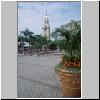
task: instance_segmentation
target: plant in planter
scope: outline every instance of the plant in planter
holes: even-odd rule
[[[62,49],[66,52],[62,56],[61,62],[57,65],[56,64],[55,70],[56,68],[56,73],[59,75],[62,89],[63,95],[67,97],[80,97],[81,95],[81,31],[80,22],[76,21],[71,21],[71,22],[66,25],[65,25],[58,29],[55,29],[57,30],[55,31],[60,33],[63,38],[64,36],[65,43],[64,41],[65,47]]]

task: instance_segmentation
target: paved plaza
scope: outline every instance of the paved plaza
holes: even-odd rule
[[[18,98],[62,98],[62,94],[59,82],[59,79],[55,72],[55,65],[60,62],[61,57],[57,55],[58,56],[51,55],[35,56],[27,56],[22,55],[18,56],[18,76],[17,74],[18,79],[17,84]]]

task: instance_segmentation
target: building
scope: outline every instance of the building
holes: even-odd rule
[[[50,29],[49,20],[47,14],[47,9],[45,13],[45,18],[43,28],[42,26],[43,32],[43,36],[47,38],[47,40],[50,40]]]

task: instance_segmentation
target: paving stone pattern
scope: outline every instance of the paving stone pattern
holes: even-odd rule
[[[59,79],[55,72],[55,65],[60,62],[61,57],[59,56],[50,55],[38,56],[28,56],[20,55],[22,56],[18,56],[18,60],[17,75],[17,94],[18,98],[62,98],[62,94],[59,82]]]

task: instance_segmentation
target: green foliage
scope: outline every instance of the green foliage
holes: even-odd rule
[[[62,55],[63,62],[64,61],[69,61],[70,59],[70,55],[66,54]]]
[[[26,29],[23,31],[20,32],[24,35],[24,38],[25,42],[29,42],[29,46],[31,44],[33,44],[33,40],[34,36],[33,37],[34,33],[32,32],[27,28],[28,29]]]
[[[59,28],[55,29],[55,34],[57,31],[57,35],[59,33],[61,37],[63,37],[61,40],[57,41],[56,42],[59,47],[66,52],[64,53],[66,54],[62,55],[62,60],[66,62],[80,62],[81,58],[81,26],[80,21],[70,21],[68,24],[64,25],[63,25]],[[57,70],[63,69],[67,72],[78,73],[80,73],[81,68],[79,67],[74,68],[76,67],[71,68],[73,67],[69,66],[71,67],[64,67],[60,61],[60,65],[59,63],[56,67]]]
[[[49,48],[49,49],[54,50],[58,49],[57,48],[57,47],[56,43],[52,42],[51,42],[48,44]]]
[[[23,36],[18,35],[18,42],[22,42],[26,40],[25,39]]]
[[[39,49],[40,48],[41,50],[42,46],[42,45],[46,45],[48,41],[47,40],[46,38],[40,35],[34,35],[33,31],[32,33],[28,28],[23,31],[20,32],[24,35],[23,37],[19,37],[18,40],[19,41],[23,40],[25,42],[29,42],[29,45],[31,45],[35,48]]]
[[[55,31],[54,31],[50,34],[52,35],[50,36],[56,40],[58,40],[59,35],[60,37],[60,33],[59,30],[58,32],[59,28],[56,28]]]
[[[67,53],[67,54],[62,55],[63,62],[64,61],[72,61],[72,62],[76,61],[80,61],[81,57],[79,53],[74,53],[71,55]]]
[[[47,39],[45,37],[38,35],[33,36],[35,37],[35,41],[33,45],[35,47],[39,49],[40,48],[41,49],[43,45],[46,45],[47,43]]]
[[[55,33],[57,36],[58,32],[62,38],[63,37],[64,38],[59,41],[61,42],[56,42],[59,46],[61,48],[66,51],[67,51],[71,53],[76,50],[80,51],[81,49],[81,29],[80,22],[78,21],[72,21],[66,25],[62,25],[61,28],[56,28],[54,32],[52,33]]]

